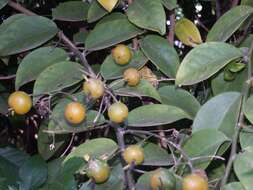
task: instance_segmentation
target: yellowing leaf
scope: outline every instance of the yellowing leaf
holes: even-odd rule
[[[194,47],[195,46],[202,43],[202,41],[200,33],[198,29],[193,22],[192,23],[189,19],[183,18],[176,23],[175,29],[175,33],[179,40],[186,45]]]
[[[98,1],[102,7],[108,11],[109,12],[111,12],[116,5],[118,1],[119,0],[98,0]]]
[[[157,77],[148,67],[144,66],[140,71],[139,69],[139,72],[142,78],[146,80],[154,86],[156,87],[158,85],[158,81]]]

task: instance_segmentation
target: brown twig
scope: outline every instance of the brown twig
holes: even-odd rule
[[[94,77],[96,76],[94,72],[88,63],[84,54],[82,54],[79,50],[68,38],[62,31],[59,31],[57,34],[58,38],[62,40],[67,47],[77,56],[86,68],[89,73]],[[8,5],[16,10],[25,14],[29,16],[33,16],[38,15],[33,12],[25,8],[21,5],[12,1],[8,1]]]
[[[169,32],[167,38],[171,46],[174,46],[174,42],[175,28],[175,15],[174,10],[170,15],[170,25]]]

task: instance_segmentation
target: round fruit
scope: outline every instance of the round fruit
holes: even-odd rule
[[[74,124],[78,124],[80,123],[85,119],[86,115],[86,110],[84,106],[80,103],[76,102],[72,102],[68,104],[65,109],[65,117],[68,122]]]
[[[18,115],[23,115],[29,112],[32,106],[32,101],[29,95],[26,93],[22,91],[16,91],[9,96],[8,101],[9,106],[16,112],[14,113],[20,114]]]
[[[140,165],[144,160],[144,153],[143,148],[138,145],[129,145],[131,146],[127,147],[123,153],[123,157],[126,162],[127,163],[129,164],[134,163],[136,165]]]
[[[107,163],[103,161],[96,159],[91,159],[90,161],[89,159],[87,170],[86,169],[87,175],[88,177],[93,179],[96,183],[102,183],[104,182],[109,178],[110,174],[110,169]]]
[[[102,81],[98,79],[89,79],[84,83],[83,87],[83,91],[84,89],[85,94],[90,95],[92,98],[97,99],[101,97],[102,95],[103,97],[104,91],[104,85]]]
[[[122,123],[128,116],[128,109],[126,105],[120,102],[118,102],[113,104],[109,107],[108,111],[108,115],[110,120],[116,123]]]
[[[196,174],[192,173],[194,174],[191,174],[187,176],[183,179],[182,188],[184,190],[208,190],[208,182],[205,178],[200,175]]]
[[[128,63],[129,63],[130,59],[131,61],[132,56],[131,52],[128,46],[121,44],[117,45],[112,51],[112,56],[115,62],[120,65],[124,65]]]
[[[123,77],[125,81],[126,81],[129,86],[134,86],[138,85],[138,84],[140,81],[141,76],[137,69],[133,68],[128,68],[128,69],[124,71]]]
[[[162,169],[161,168],[154,171],[150,178],[150,186],[152,190],[156,190],[160,189],[167,190],[174,190],[176,185],[176,180],[175,176],[168,170],[164,169]]]

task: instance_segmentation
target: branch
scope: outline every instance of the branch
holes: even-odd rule
[[[85,55],[81,54],[83,53],[78,50],[78,49],[68,38],[62,31],[59,31],[57,34],[58,38],[62,40],[67,47],[77,56],[86,68],[89,73],[90,73],[92,77],[95,77],[96,75],[88,63],[86,59]],[[16,10],[29,16],[33,16],[38,15],[33,12],[25,8],[21,5],[12,1],[8,1],[8,5]]]
[[[170,15],[170,24],[169,33],[167,37],[168,40],[171,46],[174,46],[174,42],[175,28],[175,15],[174,10]]]
[[[10,75],[8,76],[0,76],[0,80],[7,80],[12,79],[16,77],[16,75]]]
[[[237,145],[241,128],[242,128],[245,117],[243,111],[243,106],[244,106],[249,95],[251,84],[247,82],[246,81],[246,86],[242,93],[243,93],[243,97],[242,100],[240,113],[238,121],[238,123],[235,127],[235,131],[234,136],[232,141],[232,145],[230,155],[225,172],[224,176],[221,182],[221,188],[226,184],[230,173],[232,168],[233,162],[236,156],[237,150]],[[252,60],[251,58],[253,54],[253,41],[249,50],[247,58],[248,58],[248,63],[247,61],[248,69],[248,77],[247,81],[251,79],[252,72],[251,63],[252,65]]]
[[[219,0],[216,0],[216,18],[218,19],[221,15],[221,5]]]

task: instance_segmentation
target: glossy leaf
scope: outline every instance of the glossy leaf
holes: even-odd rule
[[[221,42],[211,42],[205,43],[200,45],[196,47],[187,54],[183,60],[178,70],[176,77],[176,85],[191,85],[207,79],[217,72],[226,65],[233,60],[238,58],[242,56],[242,52],[238,49],[228,44]]]
[[[235,160],[234,163],[234,170],[236,174],[243,186],[244,186],[245,190],[251,190],[252,188],[252,181],[253,175],[252,171],[253,167],[252,165],[253,149],[251,146],[248,150],[244,152],[237,155]]]
[[[233,182],[231,183],[230,183],[226,185],[221,189],[223,190],[245,190],[245,189],[241,183],[239,182]]]
[[[4,23],[0,27],[0,42],[1,40],[0,49],[0,56],[5,56],[19,53],[39,46],[46,42],[54,36],[57,32],[57,27],[53,21],[44,17],[38,16],[27,16],[20,14],[9,17],[6,21],[5,19]]]
[[[152,104],[150,105],[146,105],[136,108],[129,113],[127,123],[128,126],[141,127],[157,126],[167,124],[169,124],[182,119],[186,118],[190,119],[190,117],[187,113],[180,109],[180,108],[168,105],[158,104]]]
[[[144,66],[147,62],[148,60],[141,51],[135,51],[134,53],[133,51],[133,56],[129,63],[126,65],[120,65],[116,64],[111,55],[107,56],[107,58],[106,58],[101,66],[101,70],[100,71],[103,78],[107,80],[116,79],[122,77],[124,71],[128,68],[132,67],[138,69],[139,69]]]
[[[60,62],[56,64],[54,64],[46,68],[38,77],[34,85],[33,94],[35,95],[33,99],[34,104],[36,103],[39,98],[40,95],[51,93],[61,90],[75,84],[79,82],[83,79],[81,70],[84,68],[79,64],[74,62],[64,61],[65,62]]]
[[[253,14],[253,8],[249,6],[236,6],[236,7],[232,9],[227,12],[221,17],[217,21],[209,32],[207,37],[207,41],[225,41],[230,38],[230,37],[243,23],[247,18]]]
[[[70,138],[66,135],[59,135],[49,134],[44,131],[48,129],[46,124],[41,124],[39,129],[37,142],[37,146],[39,154],[42,156],[44,160],[48,160],[64,147],[64,144],[65,146],[69,139]],[[53,143],[54,147],[52,150],[50,147]]]
[[[87,15],[89,7],[89,4],[85,2],[81,1],[67,1],[69,2],[60,3],[57,7],[52,10],[52,14],[53,18],[57,20],[68,21],[83,21],[87,19]]]
[[[202,129],[210,128],[219,130],[226,134],[228,138],[232,138],[234,131],[235,126],[236,126],[241,104],[241,94],[236,92],[226,92],[228,93],[223,93],[211,99],[203,105],[197,114],[195,119],[194,120],[192,128],[193,129],[193,133],[195,133]]]
[[[101,20],[89,34],[86,40],[86,48],[89,50],[97,50],[106,48],[112,46],[116,44],[132,38],[136,36],[137,35],[142,33],[142,31],[129,22],[126,16],[120,13],[114,13],[110,15]]]
[[[103,157],[107,155],[108,156],[113,153],[118,149],[118,145],[112,140],[107,138],[94,138],[96,139],[89,140],[75,148],[65,159],[64,161],[65,163],[72,158],[79,158],[84,159],[84,155],[85,156],[100,158],[102,155]]]
[[[77,100],[78,102],[82,103],[86,107],[87,111],[86,119],[81,123],[76,125],[73,125],[67,122],[64,115],[64,111],[67,104],[73,101],[69,98],[62,99],[55,107],[53,110],[51,117],[52,118],[49,123],[48,128],[48,132],[51,133],[61,134],[68,133],[75,133],[82,132],[87,130],[95,125],[97,125],[101,124],[105,121],[103,115],[97,115],[100,114],[96,111],[92,110],[88,110],[88,107],[84,104],[87,104],[86,99],[83,92],[81,92],[74,95],[73,95]],[[97,120],[95,124],[94,121],[97,116]]]
[[[244,110],[243,110],[245,115],[250,122],[253,123],[253,96],[250,96],[247,100],[244,106]]]
[[[21,180],[21,189],[37,190],[46,180],[47,176],[47,166],[43,159],[41,157],[37,156],[33,156],[24,163],[21,167],[19,171],[19,175]]]
[[[179,66],[179,58],[177,53],[175,49],[171,46],[170,45],[167,40],[159,36],[155,35],[149,35],[140,41],[141,48],[144,53],[152,62],[154,64],[165,74],[170,77],[175,77],[177,70]]]
[[[67,54],[63,49],[51,47],[43,47],[33,51],[24,58],[19,65],[16,75],[15,87],[17,91],[22,85],[23,85],[36,79],[42,71],[51,65],[67,59],[68,55]]]
[[[144,97],[150,97],[155,99],[160,102],[161,102],[161,98],[159,94],[155,88],[146,80],[142,79],[137,86],[133,87],[128,87],[130,86],[126,85],[124,81],[118,82],[120,81],[114,81],[111,85],[114,91],[114,93],[122,96],[139,97],[139,98]],[[116,83],[118,84],[115,84]]]
[[[204,157],[206,158],[196,160],[193,162],[195,167],[197,168],[201,168],[205,169],[209,164],[212,159],[211,157],[215,155],[220,147],[224,142],[229,141],[229,139],[221,132],[215,129],[202,129],[192,134],[192,136],[187,140],[183,146],[183,149],[190,158],[193,159],[197,157]]]
[[[164,35],[166,31],[166,17],[165,12],[160,0],[154,0],[150,1],[144,0],[139,0],[137,1],[133,1],[133,3],[129,5],[127,12],[128,19],[133,23],[139,27],[150,30],[155,31],[161,34],[162,35]]]
[[[162,103],[165,104],[175,106],[180,108],[189,114],[191,117],[193,119],[200,108],[200,104],[193,95],[192,95],[187,91],[183,89],[178,88],[175,86],[169,85],[171,86],[164,86],[160,88],[159,89],[158,91],[162,99]]]
[[[165,166],[172,165],[173,163],[172,157],[170,156],[166,150],[157,145],[153,143],[146,143],[142,146],[144,150],[144,163],[143,161],[142,165],[161,166]]]
[[[177,22],[175,26],[175,33],[179,40],[186,45],[194,47],[195,46],[198,44],[201,44],[202,42],[201,36],[199,31],[195,24],[190,20],[186,18],[183,18],[178,21]]]
[[[240,144],[242,149],[245,150],[249,148],[249,147],[253,147],[253,138],[252,131],[242,130],[240,133]]]
[[[169,10],[171,10],[175,9],[178,5],[177,4],[177,0],[161,0],[163,5]]]
[[[108,13],[105,9],[101,7],[101,5],[96,1],[98,0],[93,0],[95,1],[92,1],[89,8],[87,17],[87,21],[90,23],[94,22],[98,20]]]
[[[0,9],[2,9],[8,2],[8,0],[1,0],[0,3]]]

